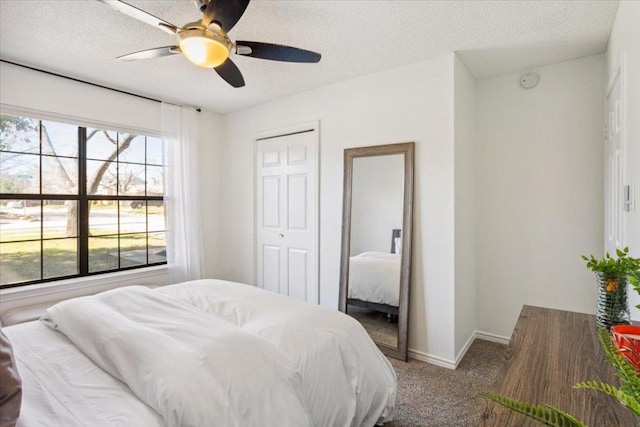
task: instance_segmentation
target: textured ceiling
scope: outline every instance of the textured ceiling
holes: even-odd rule
[[[29,1],[23,0],[0,0],[0,58],[146,96],[223,113],[233,111],[328,84],[457,51],[474,76],[482,78],[567,60],[604,51],[617,9],[617,1],[403,1],[253,0],[239,22],[229,34],[232,39],[252,40],[291,45],[320,52],[323,56],[320,64],[289,64],[235,56],[234,61],[245,76],[246,87],[238,89],[231,88],[212,71],[193,66],[179,55],[144,61],[128,62],[115,61],[116,56],[149,48],[176,44],[175,37],[120,13],[97,1],[87,0]],[[178,26],[199,19],[201,15],[191,0],[147,1],[127,1]]]

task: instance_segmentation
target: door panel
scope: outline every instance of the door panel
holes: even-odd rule
[[[290,286],[287,292],[289,296],[303,300],[307,300],[307,291],[306,286],[291,286],[293,284],[303,284],[307,282],[307,251],[303,249],[289,248],[288,253],[288,273]]]
[[[263,160],[262,164],[265,168],[266,167],[280,166],[280,153],[277,151],[265,151],[262,156]]]
[[[287,155],[287,159],[288,165],[303,165],[307,163],[307,151],[308,147],[304,146],[291,146],[287,147]]]
[[[263,178],[263,195],[262,199],[263,213],[263,226],[266,228],[280,228],[280,176],[267,176]]]
[[[280,255],[281,249],[277,246],[264,245],[262,252],[263,266],[264,264],[263,275],[263,288],[275,292],[279,292],[281,279],[280,274]]]
[[[300,203],[300,201],[306,201],[308,196],[307,174],[296,174],[287,176],[288,182],[288,195],[287,199],[288,211],[288,230],[307,230],[307,203]]]

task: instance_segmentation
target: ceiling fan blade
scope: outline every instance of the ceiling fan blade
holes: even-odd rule
[[[237,88],[245,86],[244,79],[240,71],[235,64],[231,59],[227,58],[227,60],[222,64],[214,68],[218,75],[222,78],[228,83],[235,88]]]
[[[311,51],[297,48],[289,46],[258,42],[246,41],[236,41],[236,53],[240,55],[263,59],[287,62],[306,63],[315,63],[319,62],[321,58],[321,54]]]
[[[207,5],[203,15],[202,24],[203,26],[207,27],[214,21],[219,23],[224,32],[229,32],[239,20],[248,6],[250,0],[211,0]]]
[[[129,61],[144,59],[153,59],[157,58],[176,54],[181,53],[179,46],[164,46],[166,47],[161,47],[144,50],[136,52],[121,56],[116,59],[120,60]]]
[[[170,34],[174,34],[178,31],[178,27],[168,22],[154,16],[140,9],[119,0],[97,0],[109,6],[118,11],[145,23],[161,29],[162,30]]]

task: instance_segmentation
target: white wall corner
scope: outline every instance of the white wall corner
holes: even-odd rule
[[[464,354],[477,327],[476,288],[476,190],[475,126],[475,80],[460,58],[455,54],[453,59],[454,97],[454,195],[454,243],[455,293],[454,312],[454,354]],[[456,363],[460,360],[456,356]]]
[[[454,363],[455,368],[457,368],[469,349],[475,340],[476,336],[475,332],[470,335],[465,343],[462,347],[457,353],[455,358]]]

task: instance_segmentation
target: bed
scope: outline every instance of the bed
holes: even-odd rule
[[[396,396],[396,376],[390,364],[357,321],[339,312],[238,283],[215,280],[200,280],[153,289],[137,286],[117,289],[92,296],[65,301],[50,308],[40,320],[2,328],[13,347],[23,385],[23,403],[17,426],[208,426],[371,426],[392,420]]]
[[[396,253],[388,253],[369,251],[350,257],[349,264],[348,297],[347,304],[361,307],[395,316],[399,313],[399,300],[401,255]]]

